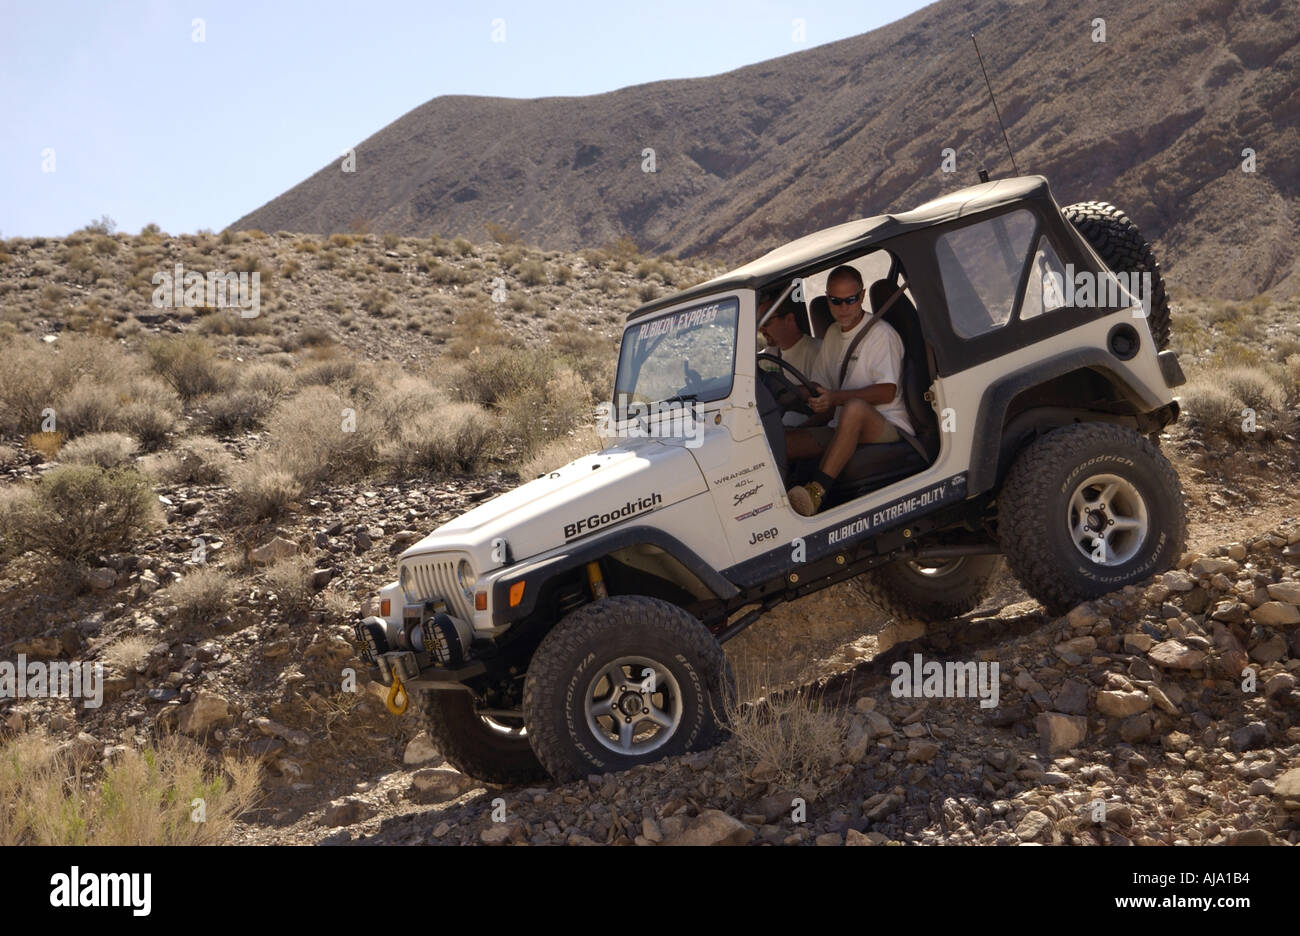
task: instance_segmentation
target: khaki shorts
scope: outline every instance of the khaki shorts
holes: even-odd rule
[[[836,431],[836,427],[820,426],[818,427],[803,428],[803,430],[811,434],[820,448],[824,450],[830,445]],[[886,427],[881,437],[871,444],[887,444],[902,441],[897,429],[892,423],[886,421]]]

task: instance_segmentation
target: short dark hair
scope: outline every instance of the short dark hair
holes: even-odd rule
[[[859,292],[864,286],[864,281],[861,274],[855,267],[848,265],[840,265],[833,269],[830,273],[827,280],[827,286],[829,286],[830,282],[838,278],[852,278],[857,284]]]

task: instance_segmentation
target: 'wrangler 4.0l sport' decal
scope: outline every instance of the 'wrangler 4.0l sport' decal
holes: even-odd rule
[[[566,541],[591,532],[610,524],[647,511],[662,503],[662,496],[658,491],[634,501],[630,500],[624,505],[604,513],[594,513],[564,526],[564,536]]]

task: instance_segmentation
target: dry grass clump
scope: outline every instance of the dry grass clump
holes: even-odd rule
[[[312,484],[331,479],[362,476],[375,465],[378,443],[383,427],[375,406],[360,405],[328,387],[308,386],[281,402],[270,416],[267,427],[272,440],[271,451],[277,465],[302,483]]]
[[[138,635],[127,635],[115,641],[102,649],[99,654],[100,659],[108,669],[124,674],[142,671],[148,659],[153,645],[151,639]]]
[[[60,456],[62,460],[73,464],[92,465],[102,468],[114,468],[126,465],[133,460],[138,447],[136,441],[126,434],[115,432],[102,432],[83,435],[73,440],[61,448]]]
[[[229,609],[234,588],[234,584],[226,570],[218,566],[204,566],[185,575],[168,588],[168,596],[177,608],[177,617],[182,625],[199,625],[206,624],[221,616]]]
[[[398,425],[389,439],[381,446],[380,457],[391,470],[403,474],[416,472],[437,474],[474,470],[501,445],[501,431],[495,418],[483,407],[467,402],[447,403],[439,409],[423,411]]]
[[[306,556],[297,556],[278,561],[266,570],[265,575],[268,587],[275,596],[277,604],[289,619],[298,619],[305,615],[310,608],[314,591],[312,586],[313,564],[311,558]]]
[[[272,459],[264,454],[255,457],[237,466],[231,473],[232,501],[239,518],[248,521],[271,520],[283,516],[302,495],[303,485],[291,472],[276,465]]]
[[[149,457],[142,466],[146,474],[160,482],[168,484],[214,484],[223,482],[229,477],[234,465],[234,460],[219,442],[207,436],[196,436],[181,440],[170,452],[162,453]]]
[[[748,773],[769,777],[779,788],[812,792],[840,760],[849,722],[846,711],[803,689],[790,689],[764,696],[757,695],[763,680],[749,677],[742,679],[736,696],[725,703],[725,719],[739,748]]]
[[[141,750],[126,748],[101,766],[94,761],[99,751],[58,745],[46,735],[26,733],[11,738],[0,746],[0,845],[188,845],[219,844],[227,839],[237,819],[251,808],[259,798],[260,768],[255,760],[228,757],[219,765],[209,759],[202,746],[178,736],[168,736]]]

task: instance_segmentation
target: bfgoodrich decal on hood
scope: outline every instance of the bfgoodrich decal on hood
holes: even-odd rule
[[[517,561],[673,504],[706,491],[706,482],[689,450],[650,439],[636,439],[573,462],[479,506],[443,526],[407,550],[405,556],[454,549],[490,554],[492,540],[503,537],[509,544],[509,554]]]

